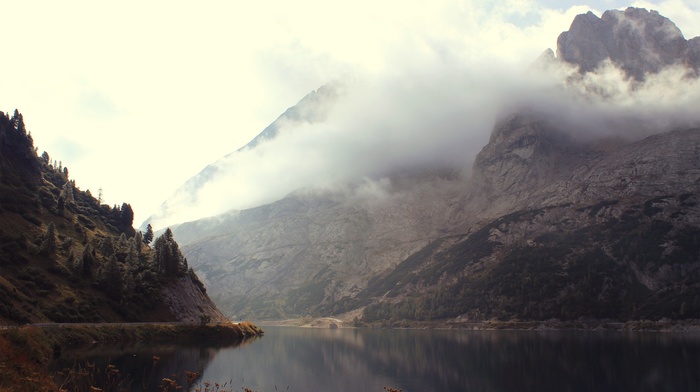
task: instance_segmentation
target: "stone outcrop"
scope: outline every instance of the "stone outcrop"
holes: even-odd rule
[[[604,61],[608,59],[621,68],[631,77],[637,80],[643,80],[648,73],[656,73],[666,66],[678,64],[687,66],[697,74],[700,64],[698,60],[698,45],[693,40],[687,41],[675,24],[655,11],[648,11],[644,9],[630,7],[623,11],[613,10],[607,11],[599,18],[591,12],[576,17],[569,30],[560,35],[557,42],[557,57],[562,60],[577,65],[582,73],[593,71]]]
[[[200,322],[200,316],[208,316],[212,322],[219,323],[224,323],[229,321],[209,298],[205,291],[198,286],[194,284],[190,276],[184,276],[176,279],[172,282],[166,285],[161,291],[163,297],[163,301],[170,311],[171,314],[176,317],[178,321],[187,322]]]

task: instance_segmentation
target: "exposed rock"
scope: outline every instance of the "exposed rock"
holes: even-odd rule
[[[575,144],[568,135],[554,127],[536,113],[524,112],[512,116],[496,124],[489,142],[478,155],[474,163],[472,179],[470,186],[472,197],[482,198],[489,202],[483,207],[496,213],[502,213],[510,207],[522,208],[523,203],[551,183],[567,180],[572,169],[581,165],[592,153],[580,144]]]
[[[643,80],[646,73],[656,73],[666,66],[680,64],[688,66],[696,73],[699,67],[697,44],[686,40],[675,24],[655,11],[648,11],[644,9],[631,7],[623,11],[613,10],[607,11],[599,18],[591,12],[576,17],[569,30],[560,35],[557,42],[557,57],[562,60],[579,66],[581,73],[593,71],[605,60],[609,59],[636,80]]]
[[[677,234],[700,223],[700,211],[690,202],[700,195],[700,128],[654,136],[611,152],[587,151],[529,113],[515,116],[497,125],[490,142],[478,157],[471,182],[454,179],[413,180],[411,186],[378,203],[351,203],[338,195],[300,194],[254,210],[240,212],[233,221],[221,222],[230,232],[185,246],[188,258],[206,280],[214,299],[232,315],[249,317],[272,318],[343,313],[363,304],[383,301],[388,292],[394,300],[433,291],[436,287],[458,285],[465,278],[488,271],[501,263],[504,255],[518,248],[545,249],[555,246],[541,239],[550,236],[573,236],[591,230],[610,233],[606,240],[593,236],[568,250],[571,262],[587,255],[599,246],[616,248],[627,220],[653,231],[660,221],[667,236],[653,239],[663,242],[681,241]],[[700,259],[672,265],[638,265],[616,253],[609,262],[629,265],[628,274],[650,290],[665,290],[697,269]],[[601,294],[606,301],[617,297]],[[622,279],[608,271],[612,280]]]
[[[361,197],[361,181],[341,191],[300,190],[272,204],[181,225],[173,230],[191,264],[208,285],[211,296],[225,313],[238,317],[275,318],[338,315],[348,321],[356,317],[371,321],[405,318],[419,320],[453,317],[467,320],[504,319],[682,317],[700,314],[700,128],[669,132],[665,129],[643,140],[615,142],[602,148],[592,140],[577,140],[560,125],[536,112],[520,111],[497,122],[490,139],[476,159],[469,180],[449,170],[397,175],[381,185],[380,197]],[[559,36],[558,58],[578,65],[585,74],[609,59],[637,81],[672,64],[698,68],[698,39],[686,41],[672,22],[653,11],[631,9],[605,12],[601,19],[591,13],[577,16],[569,31]],[[538,61],[541,66],[555,62],[552,51],[545,51]]]
[[[170,313],[176,317],[178,321],[187,322],[199,322],[202,315],[209,316],[212,322],[223,323],[229,321],[209,298],[207,294],[194,284],[189,276],[185,276],[177,279],[163,288],[161,292],[163,296],[164,303],[168,306]]]

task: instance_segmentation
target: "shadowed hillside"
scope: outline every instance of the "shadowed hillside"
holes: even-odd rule
[[[44,152],[39,156],[25,127],[22,115],[16,110],[13,116],[0,112],[0,323],[17,324],[43,322],[199,321],[201,315],[216,321],[227,321],[207,296],[205,288],[187,262],[169,231],[155,240],[151,249],[152,232],[145,235],[133,229],[133,212],[129,204],[110,206],[103,204],[88,191],[82,191],[70,177],[68,169]]]

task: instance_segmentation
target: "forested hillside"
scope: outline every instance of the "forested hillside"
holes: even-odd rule
[[[82,191],[69,176],[69,169],[45,152],[39,154],[19,112],[15,110],[13,116],[0,112],[0,323],[129,321],[198,321],[199,317],[221,321],[226,320],[209,299],[206,290],[183,256],[169,230],[153,242],[153,232],[139,233],[132,228],[134,212],[128,203],[111,206],[104,204],[88,190]]]

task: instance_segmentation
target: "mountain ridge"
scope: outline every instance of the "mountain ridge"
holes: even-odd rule
[[[173,221],[168,217],[179,210],[188,208],[198,203],[198,192],[205,184],[215,179],[217,175],[221,173],[220,165],[228,159],[241,152],[253,149],[263,142],[273,139],[277,136],[281,128],[289,124],[312,123],[324,120],[327,115],[327,110],[318,110],[319,103],[322,102],[326,106],[331,104],[337,97],[338,83],[329,83],[311,92],[304,97],[295,105],[289,108],[248,143],[235,151],[227,154],[213,163],[208,165],[197,174],[189,179],[174,192],[172,196],[161,205],[158,210],[150,216],[141,224],[140,228],[143,232],[150,223],[158,230],[163,230],[168,226],[181,223],[181,221]],[[165,220],[166,225],[159,221]]]
[[[382,322],[402,320],[528,320],[606,318],[621,320],[700,317],[700,244],[698,240],[700,181],[699,129],[692,125],[676,130],[659,126],[651,137],[640,132],[626,139],[616,126],[634,127],[634,119],[628,124],[611,121],[597,135],[580,137],[568,122],[536,110],[521,108],[495,122],[488,144],[479,152],[468,176],[463,175],[464,167],[398,173],[378,179],[364,179],[337,189],[303,189],[266,205],[179,225],[173,233],[184,242],[183,250],[211,289],[212,297],[227,314],[271,319],[333,315],[347,321]],[[685,77],[696,77],[697,39],[686,41],[671,21],[651,11],[631,9],[605,12],[602,19],[589,13],[576,17],[569,32],[560,36],[557,58],[547,51],[542,60],[578,68],[578,75],[596,72],[609,64],[619,68],[638,85],[665,67],[684,67]],[[632,41],[641,40],[641,45],[666,29],[672,33],[665,38],[686,45],[681,51],[657,52],[663,59],[640,57],[628,52]],[[629,29],[630,19],[651,28]],[[601,23],[608,27],[596,30],[594,26]]]
[[[639,80],[644,80],[647,73],[657,73],[664,67],[677,64],[685,65],[696,77],[700,68],[698,47],[686,41],[678,27],[671,21],[653,10],[629,7],[623,11],[615,10],[608,10],[599,18],[591,12],[576,16],[569,31],[561,33],[557,41],[557,57],[569,63],[577,65],[582,73],[593,71],[606,59],[621,67],[629,77]]]

